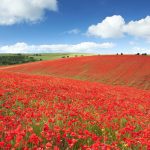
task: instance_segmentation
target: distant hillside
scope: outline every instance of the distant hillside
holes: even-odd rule
[[[16,62],[19,56],[19,58],[21,58],[28,59],[26,58],[31,58],[35,60],[35,61],[48,60],[53,60],[63,58],[73,57],[86,56],[90,56],[95,54],[85,53],[36,53],[34,54],[0,54],[0,58],[1,57],[5,58],[4,57],[12,59],[14,58],[12,57],[16,57]],[[0,65],[2,65],[1,62]],[[11,59],[10,62],[11,64]]]
[[[117,56],[89,56],[85,57],[67,58],[56,60],[31,63],[17,66],[4,68],[8,71],[16,72],[20,72],[34,74],[47,75],[59,77],[72,78],[83,80],[93,81],[114,85],[121,85],[132,86],[143,89],[150,89],[150,57],[148,56],[135,56],[127,55],[119,56],[115,55]]]

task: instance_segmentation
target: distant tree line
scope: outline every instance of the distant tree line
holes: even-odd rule
[[[145,55],[146,57],[147,53],[141,53],[143,54],[138,53],[135,55]],[[124,55],[122,52],[120,55]],[[118,55],[119,55],[119,53],[115,54]]]
[[[78,57],[82,56],[83,57],[85,55],[74,55],[74,57],[77,57],[80,56]],[[63,56],[60,58],[69,58],[71,56]],[[73,57],[73,56],[72,55],[72,57]]]
[[[0,56],[0,65],[7,65],[20,64],[30,62],[34,62],[38,60],[34,59],[34,57],[24,56],[26,55],[16,54],[18,55],[6,56]]]
[[[125,55],[122,53],[120,53],[120,55]],[[118,55],[119,55],[119,53],[115,54]]]
[[[33,54],[33,56],[42,56],[42,54]]]
[[[147,53],[141,53],[143,54],[138,53],[135,55],[147,55]]]

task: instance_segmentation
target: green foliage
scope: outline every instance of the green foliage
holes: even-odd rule
[[[0,66],[3,65],[7,65],[20,64],[30,62],[32,62],[46,60],[53,60],[63,58],[75,57],[79,56],[83,56],[83,54],[81,53],[48,53],[44,54],[0,54]],[[93,54],[91,54],[84,54],[84,56],[89,56]]]
[[[35,57],[32,57],[20,54],[15,54],[17,55],[1,55],[0,58],[0,65],[7,65],[20,64],[29,62],[33,62],[37,60],[33,58]]]
[[[96,134],[98,136],[102,136],[102,130],[98,127],[100,126],[97,126],[96,124],[92,126],[93,125],[91,125],[87,127],[88,131],[89,131]]]

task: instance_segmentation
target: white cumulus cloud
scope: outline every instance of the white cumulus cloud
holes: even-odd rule
[[[136,21],[131,21],[127,24],[124,26],[124,32],[137,37],[141,37],[149,39],[150,37],[150,16],[147,16],[146,18]]]
[[[91,25],[88,29],[88,35],[97,36],[97,37],[106,38],[112,38],[121,37],[123,35],[122,31],[125,23],[124,19],[120,16],[115,15],[111,17],[106,17],[102,22],[97,24],[98,25]]]
[[[17,43],[13,45],[9,45],[1,46],[0,49],[0,53],[51,53],[56,52],[54,53],[61,52],[88,52],[86,53],[95,52],[101,52],[101,49],[113,48],[115,45],[112,43],[107,42],[105,43],[86,42],[81,42],[83,43],[75,44],[60,44],[42,45],[29,45],[26,43]]]
[[[0,3],[0,25],[11,25],[22,22],[35,22],[42,19],[44,15],[45,10],[57,11],[57,0],[1,0]]]
[[[119,15],[113,15],[115,16],[107,17],[101,22],[96,25],[91,25],[88,29],[87,34],[91,36],[94,36],[104,38],[116,38],[124,36],[126,34],[130,35],[135,37],[144,38],[148,40],[150,40],[150,16],[148,16],[142,19],[133,21],[133,20],[129,22],[126,23],[123,17]]]

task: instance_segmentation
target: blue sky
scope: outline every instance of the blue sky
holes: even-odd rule
[[[112,53],[122,52],[127,53],[145,52],[150,53],[150,10],[149,8],[150,4],[150,0],[128,0],[124,1],[118,0],[38,0],[38,2],[35,0],[31,0],[27,2],[27,0],[14,0],[14,4],[10,5],[11,0],[1,0],[0,11],[0,52],[13,53],[24,52],[22,53],[31,52],[77,52]]]

